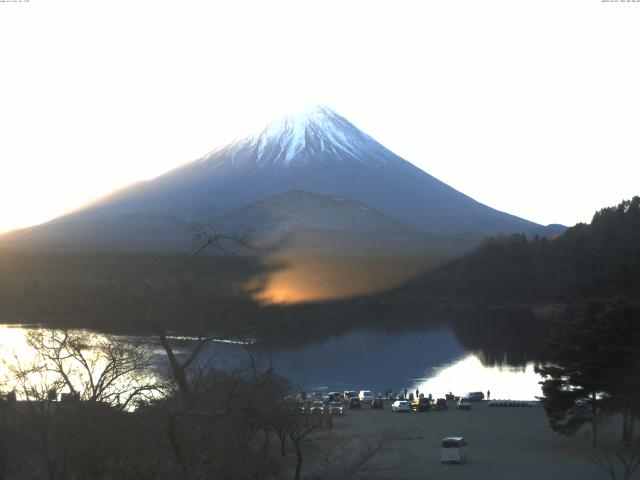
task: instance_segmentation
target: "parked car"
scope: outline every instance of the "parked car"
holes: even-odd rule
[[[384,402],[382,398],[378,397],[379,398],[374,398],[372,402],[371,403],[371,409],[378,409],[382,410],[383,408]]]
[[[469,392],[463,397],[469,399],[469,401],[473,402],[482,401],[484,398],[484,393],[482,392]]]
[[[412,411],[417,412],[421,412],[428,411],[430,406],[428,398],[421,397],[423,398],[418,398],[413,400],[410,406]]]
[[[463,397],[459,399],[458,404],[458,409],[461,410],[470,410],[471,408],[471,402],[468,398],[464,397]]]
[[[331,402],[341,401],[342,395],[340,392],[329,392],[328,397]]]
[[[447,402],[445,398],[438,398],[435,403],[434,408],[436,410],[447,410],[448,406]]]
[[[316,400],[311,404],[310,413],[323,413],[325,407],[324,403],[320,400]]]
[[[368,390],[362,390],[359,392],[358,399],[359,397],[361,403],[371,403],[374,399],[374,393]]]
[[[344,407],[341,401],[332,401],[329,405],[329,413],[332,414],[343,415],[344,413]]]
[[[310,403],[310,404],[316,401],[323,401],[323,398],[322,393],[318,392],[308,392],[306,396],[306,402]]]
[[[441,463],[462,463],[466,461],[466,453],[465,448],[467,444],[463,437],[447,437],[442,439],[441,448]]]
[[[352,398],[357,396],[357,393],[354,391],[344,391],[343,395],[343,399],[347,401],[351,399]]]
[[[337,401],[341,400],[342,396],[343,395],[338,392],[326,392],[323,396],[323,400],[325,403],[329,403],[333,401]]]
[[[391,406],[391,410],[395,412],[410,412],[411,408],[409,402],[408,402],[404,400],[396,400]]]
[[[349,409],[361,409],[361,403],[358,397],[354,396],[349,399]]]

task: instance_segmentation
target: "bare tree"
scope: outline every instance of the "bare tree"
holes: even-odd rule
[[[289,433],[296,425],[299,420],[301,406],[295,400],[281,400],[271,404],[269,410],[266,411],[265,420],[268,426],[273,429],[279,441],[279,448],[281,457],[286,457],[286,444]]]
[[[622,442],[613,428],[604,435],[601,435],[601,440],[599,444],[589,456],[588,460],[606,473],[613,480],[630,480],[640,465],[640,439],[626,437]]]
[[[36,470],[40,467],[41,475],[52,480],[59,478],[56,469],[56,459],[53,450],[52,433],[56,406],[47,400],[50,391],[55,391],[62,386],[62,380],[48,378],[44,375],[41,366],[36,363],[23,365],[19,357],[15,356],[13,364],[7,366],[9,376],[5,380],[5,386],[11,390],[10,394],[11,400],[6,402],[3,407],[7,420],[18,425],[31,441],[32,447],[28,454],[36,459]],[[25,401],[19,407],[16,401],[18,396]]]
[[[32,348],[31,356],[16,357],[7,367],[10,376],[5,381],[13,392],[10,396],[18,401],[4,401],[2,407],[7,423],[11,423],[19,434],[16,438],[24,438],[24,455],[29,461],[22,462],[31,475],[41,475],[53,480],[74,477],[81,478],[88,472],[106,468],[105,454],[117,451],[121,442],[118,433],[127,419],[126,414],[137,402],[162,396],[164,386],[159,376],[154,373],[149,350],[147,346],[119,341],[113,337],[71,331],[37,329],[27,333],[26,344]],[[61,393],[73,401],[57,401]]]
[[[590,461],[607,473],[612,480],[629,480],[640,465],[640,448],[637,444],[629,447],[622,445],[601,447],[597,453],[592,454]]]
[[[167,357],[172,377],[184,403],[188,404],[193,399],[189,381],[189,370],[199,356],[206,344],[211,340],[204,331],[200,315],[196,315],[190,321],[200,319],[200,330],[192,344],[191,351],[182,358],[178,356],[171,342],[171,336],[165,327],[163,321],[169,306],[176,301],[180,291],[180,284],[187,274],[192,271],[197,260],[213,251],[227,255],[235,255],[242,251],[255,251],[255,247],[249,242],[248,232],[242,232],[235,234],[224,233],[212,228],[206,228],[201,226],[194,231],[193,240],[193,250],[182,272],[176,275],[168,288],[161,288],[148,279],[145,283],[145,291],[138,291],[125,284],[119,284],[142,306],[144,323],[158,340]]]
[[[350,480],[358,478],[369,478],[374,474],[380,474],[384,469],[378,464],[374,464],[374,459],[379,457],[391,444],[404,433],[394,429],[389,429],[384,431],[363,437],[359,435],[349,434],[329,434],[317,440],[313,447],[311,454],[314,460],[312,469],[301,478],[312,480]]]
[[[293,414],[294,421],[292,421],[287,430],[288,435],[294,448],[296,456],[296,462],[294,480],[300,480],[302,471],[303,461],[303,445],[309,438],[313,434],[321,430],[321,423],[317,417],[321,416],[319,414],[315,415],[310,414],[300,415]]]
[[[142,288],[135,289],[131,285],[119,284],[141,305],[143,323],[157,339],[166,356],[172,381],[180,401],[167,410],[165,432],[173,454],[179,465],[183,478],[197,477],[203,469],[211,471],[211,461],[201,462],[198,456],[194,457],[191,453],[200,451],[201,439],[212,435],[211,428],[223,417],[228,416],[240,385],[245,383],[244,379],[221,375],[207,375],[210,370],[209,360],[200,361],[202,351],[212,339],[206,334],[201,315],[193,313],[186,323],[191,325],[195,319],[200,323],[199,330],[187,353],[178,354],[172,342],[172,337],[166,326],[167,315],[173,305],[178,302],[182,284],[187,275],[193,274],[197,261],[213,251],[227,255],[234,255],[242,250],[253,249],[245,234],[233,235],[201,227],[195,231],[193,251],[181,272],[177,274],[169,285],[161,285],[150,280],[145,281]],[[208,402],[210,390],[217,390],[216,402]],[[223,377],[225,386],[216,385]],[[221,397],[227,397],[221,406],[219,401]],[[176,323],[174,317],[169,323]]]
[[[7,446],[7,426],[8,428],[6,400],[2,399],[0,402],[0,480],[5,480],[7,473],[9,456]]]
[[[57,393],[66,390],[72,397],[91,402],[102,402],[120,409],[128,409],[134,402],[154,398],[165,388],[159,376],[153,370],[151,353],[147,346],[129,341],[123,342],[111,336],[100,336],[66,330],[49,330],[37,329],[27,332],[27,343],[34,351],[33,361],[25,372],[18,367],[12,367],[14,377],[20,379],[23,392],[32,398],[43,400],[57,397]],[[25,374],[29,377],[35,374],[42,376],[48,386],[46,392],[31,388],[24,392],[30,382],[26,381]]]

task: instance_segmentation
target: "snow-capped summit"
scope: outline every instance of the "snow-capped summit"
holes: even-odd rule
[[[240,138],[207,154],[198,163],[207,165],[213,168],[230,161],[234,163],[250,163],[261,168],[275,167],[284,168],[297,164],[306,164],[310,162],[320,162],[352,160],[367,165],[385,164],[393,158],[389,151],[330,108],[322,105],[316,105],[294,112],[273,121],[260,131],[255,134]]]

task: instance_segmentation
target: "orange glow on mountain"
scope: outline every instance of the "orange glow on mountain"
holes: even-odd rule
[[[311,258],[291,257],[286,259],[279,258],[277,261],[282,267],[269,275],[260,288],[256,288],[256,284],[251,284],[256,291],[252,298],[264,304],[287,304],[340,299],[378,292],[398,285],[429,267],[429,260],[404,257],[354,257],[315,257]]]

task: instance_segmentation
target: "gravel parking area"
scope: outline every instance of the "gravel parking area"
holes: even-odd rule
[[[390,402],[386,402],[383,411],[367,409],[347,411],[343,417],[336,419],[333,430],[335,434],[344,433],[368,436],[383,434],[391,430],[401,432],[398,439],[390,443],[389,447],[373,460],[374,469],[366,478],[387,479],[466,479],[571,480],[606,479],[605,475],[587,460],[591,451],[590,442],[581,435],[569,438],[556,434],[549,428],[544,410],[540,405],[528,407],[489,407],[487,402],[474,403],[470,411],[462,411],[451,408],[445,411],[406,413],[395,413],[390,410]],[[467,442],[467,462],[460,465],[440,464],[440,440],[446,436],[464,436]]]

